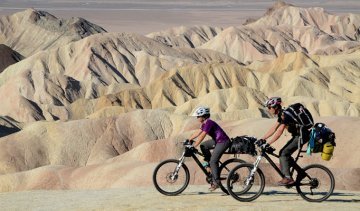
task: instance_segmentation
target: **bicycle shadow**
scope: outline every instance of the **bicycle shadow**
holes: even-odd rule
[[[360,195],[358,195],[350,193],[333,193],[327,201],[332,202],[346,202],[344,203],[348,202],[352,203],[355,202],[359,203],[360,201]],[[353,199],[355,198],[349,199],[335,199],[332,197],[337,196],[353,197],[357,196],[358,199]]]
[[[215,195],[224,196],[228,196],[228,195],[222,192],[213,192],[207,191],[209,192],[204,191],[200,191],[198,192],[191,192],[181,194],[183,195]]]
[[[330,197],[330,198],[325,201],[330,202],[338,202],[351,203],[355,203],[353,202],[359,203],[360,201],[360,195],[355,194],[351,193],[334,192]],[[269,195],[267,196],[274,195],[289,195],[287,196],[296,195],[300,197],[301,196],[296,192],[282,191],[273,190],[269,191],[265,191],[264,190],[263,195]],[[336,197],[357,197],[358,199],[353,198],[349,199],[336,199]],[[302,198],[299,198],[299,199],[300,200]],[[285,200],[280,200],[283,201]]]
[[[333,202],[354,203],[359,203],[360,201],[360,194],[349,193],[343,192],[334,192],[326,202]],[[262,194],[266,196],[271,196],[275,195],[284,196],[299,196],[298,201],[303,200],[299,194],[297,193],[295,189],[289,189],[288,191],[272,190],[265,190]],[[180,195],[189,195],[187,196],[198,195],[196,196],[202,195],[206,196],[207,195],[230,196],[220,191],[221,190],[212,192],[204,190],[205,191],[195,191],[187,192]],[[284,201],[285,200],[280,198],[277,200],[271,200],[274,202],[280,201]],[[343,197],[345,197],[350,197],[347,199]],[[294,202],[294,199],[290,200]],[[340,197],[342,198],[337,198]]]

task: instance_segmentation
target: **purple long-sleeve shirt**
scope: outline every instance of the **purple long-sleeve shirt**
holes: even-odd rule
[[[210,119],[207,119],[201,126],[201,130],[207,133],[211,138],[217,142],[215,143],[223,143],[229,140],[229,138],[225,132],[223,130],[217,123]]]

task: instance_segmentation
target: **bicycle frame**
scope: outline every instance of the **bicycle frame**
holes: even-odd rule
[[[204,167],[196,156],[194,152],[191,156],[203,172],[206,176],[210,176],[212,174],[208,172],[205,167]],[[202,154],[199,154],[198,152],[198,154],[202,156]],[[222,163],[220,162],[219,162],[220,164]]]
[[[192,157],[193,159],[199,167],[207,177],[210,177],[211,175],[201,163],[199,159],[197,158],[196,154],[197,154],[203,157],[203,154],[197,151],[193,152],[193,151],[190,152],[186,151],[190,149],[185,148],[185,149],[180,159],[179,158],[179,163],[177,167],[176,168],[176,173],[180,168],[183,163],[184,163],[185,157]],[[185,156],[187,152],[191,156]],[[220,165],[222,164],[219,160]]]
[[[269,155],[271,155],[277,158],[280,156],[272,152],[271,153],[267,153],[266,150],[262,150],[261,154],[257,157],[257,159],[254,164],[254,169],[252,170],[251,175],[253,175],[258,167],[262,158],[264,157],[276,171],[282,178],[286,176],[281,172],[281,171],[279,168],[270,157]],[[291,160],[291,169],[290,176],[292,177],[295,169],[298,173],[303,173],[303,169],[297,164],[298,159],[304,156],[300,155],[301,153],[302,152],[307,152],[300,149],[297,154],[296,158]]]
[[[212,184],[213,180],[212,171],[209,171],[209,168],[203,166],[201,160],[197,155],[204,157],[204,155],[196,149],[192,147],[193,146],[186,143],[188,142],[184,142],[185,147],[181,157],[177,160],[179,161],[174,170],[170,176],[171,180],[176,180],[178,176],[178,173],[182,166],[186,167],[185,162],[185,158],[187,157],[191,157],[199,167],[206,178],[206,182],[210,184]],[[241,162],[245,162],[241,160],[236,158],[237,159],[228,159],[223,162],[219,161],[218,160],[219,168],[219,180],[226,180],[227,179],[227,175],[231,170],[228,165],[228,164]],[[222,184],[221,181],[220,181],[219,185],[223,192],[228,193],[226,189]],[[226,173],[222,174],[223,170],[228,173]]]

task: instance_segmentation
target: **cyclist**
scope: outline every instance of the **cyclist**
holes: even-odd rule
[[[292,135],[292,137],[280,151],[279,154],[280,166],[282,173],[286,176],[282,180],[278,182],[278,185],[290,185],[294,183],[294,181],[290,175],[290,163],[292,160],[291,154],[298,149],[301,138],[309,134],[301,134],[298,124],[290,114],[284,111],[284,110],[281,106],[282,101],[280,97],[272,97],[266,101],[265,105],[269,110],[272,115],[277,115],[278,118],[277,121],[262,138],[265,140],[273,136],[271,140],[267,144],[271,145],[273,143],[278,140],[286,128]]]
[[[204,156],[205,165],[209,163],[212,175],[212,182],[211,186],[208,190],[213,191],[220,187],[219,186],[220,177],[219,172],[219,161],[222,155],[230,145],[230,139],[221,127],[217,123],[210,119],[210,109],[207,107],[198,107],[195,111],[192,116],[196,116],[201,125],[200,129],[195,132],[189,139],[190,140],[197,138],[193,145],[195,148],[199,145],[202,152]],[[206,141],[201,143],[204,139],[208,134],[212,139]],[[214,149],[212,154],[210,153],[210,149]]]

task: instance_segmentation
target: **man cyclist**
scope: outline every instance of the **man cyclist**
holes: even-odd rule
[[[295,152],[298,149],[300,141],[307,141],[308,133],[301,127],[299,127],[299,123],[296,119],[292,114],[288,112],[284,112],[284,110],[281,106],[282,101],[280,97],[272,97],[266,101],[265,105],[269,110],[272,115],[277,115],[277,121],[268,131],[268,132],[261,138],[265,140],[273,136],[271,140],[267,143],[270,145],[279,139],[286,128],[291,133],[292,137],[280,151],[279,156],[281,171],[285,176],[282,180],[278,182],[278,185],[290,185],[294,183],[294,181],[290,175],[290,163],[293,159],[292,160],[291,154]],[[312,123],[312,117],[310,113],[309,113]],[[300,139],[303,138],[303,140]]]
[[[222,155],[230,145],[230,140],[226,133],[223,130],[217,123],[210,119],[210,109],[206,107],[198,107],[195,111],[192,116],[196,116],[201,125],[200,129],[195,132],[189,139],[190,140],[197,138],[193,145],[195,148],[199,145],[202,152],[204,156],[204,161],[210,164],[210,167],[212,175],[212,183],[210,189],[208,190],[213,191],[219,188],[220,177],[219,172],[219,161]],[[208,134],[212,139],[206,141],[201,143],[204,139]],[[214,149],[212,154],[210,153],[210,149]]]

